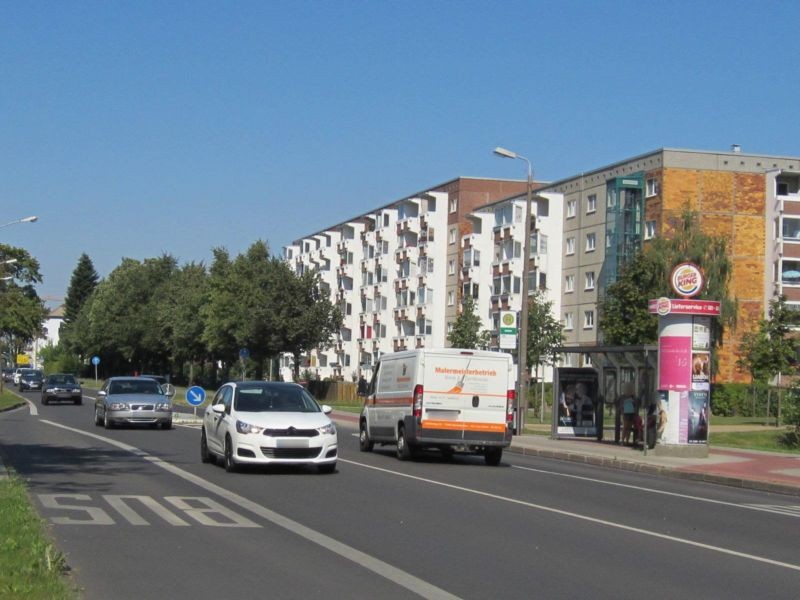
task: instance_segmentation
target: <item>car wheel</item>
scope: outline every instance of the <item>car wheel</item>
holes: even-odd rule
[[[497,466],[500,464],[502,456],[502,448],[498,447],[490,447],[485,450],[484,458],[487,465],[493,466]]]
[[[75,399],[74,402],[75,405],[82,405],[82,398],[77,398],[79,399]]]
[[[360,450],[363,452],[368,452],[372,451],[374,446],[374,442],[370,438],[366,426],[366,421],[362,420],[360,424],[359,442]]]
[[[200,452],[201,463],[212,463],[213,458],[208,449],[207,440],[205,429],[201,429]]]
[[[102,425],[103,421],[99,414],[99,410],[97,407],[95,408],[94,421],[95,425],[98,426]]]
[[[227,473],[231,473],[236,472],[238,467],[233,456],[232,443],[230,437],[226,437],[225,441],[224,456],[224,467]]]
[[[336,462],[318,465],[318,472],[321,474],[330,474],[335,472],[336,468]]]
[[[110,420],[107,411],[104,414],[103,420],[103,424],[106,429],[112,429],[114,426],[113,422]]]
[[[173,426],[171,418],[169,421],[162,422],[161,425],[162,429],[166,430],[170,430]]]
[[[401,425],[398,430],[397,439],[397,458],[402,461],[413,459],[413,454],[411,446],[407,442],[405,436],[404,427]]]

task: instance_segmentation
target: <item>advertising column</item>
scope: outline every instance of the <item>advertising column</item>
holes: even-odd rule
[[[720,302],[693,299],[704,287],[704,277],[700,268],[692,263],[681,263],[674,268],[671,275],[672,289],[683,298],[678,299],[662,298],[650,300],[649,312],[659,314],[659,354],[658,405],[655,412],[657,421],[657,443],[663,448],[673,447],[677,449],[695,444],[706,445],[708,440],[708,420],[710,409],[710,363],[711,339],[710,335],[711,317],[720,315]]]

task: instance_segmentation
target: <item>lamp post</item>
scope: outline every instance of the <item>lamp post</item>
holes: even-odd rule
[[[520,310],[518,348],[518,371],[519,393],[517,397],[517,434],[524,433],[525,416],[527,405],[528,387],[527,364],[528,311],[529,277],[528,271],[530,252],[530,224],[532,212],[533,170],[529,159],[510,150],[500,147],[496,147],[493,152],[497,155],[504,158],[524,160],[527,164],[527,196],[526,209],[524,217],[523,266],[521,293],[522,297]]]

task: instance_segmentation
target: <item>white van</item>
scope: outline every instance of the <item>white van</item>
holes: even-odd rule
[[[487,464],[498,465],[504,448],[510,445],[515,394],[514,389],[515,375],[511,356],[505,353],[456,349],[421,349],[383,355],[375,369],[360,418],[360,447],[362,451],[371,451],[375,443],[397,445],[397,457],[402,460],[412,458],[416,449],[437,448],[448,458],[455,450],[482,453]]]

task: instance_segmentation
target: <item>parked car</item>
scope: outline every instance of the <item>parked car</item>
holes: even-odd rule
[[[42,387],[42,394],[41,401],[44,406],[53,401],[70,401],[77,405],[82,404],[82,390],[80,385],[73,375],[58,373],[47,376]]]
[[[94,418],[95,425],[102,425],[109,429],[119,424],[159,426],[169,430],[172,426],[172,395],[165,394],[160,385],[153,379],[141,377],[112,377],[107,380],[97,394],[95,405]]]
[[[22,369],[19,380],[18,386],[20,391],[33,390],[39,390],[42,388],[43,380],[43,376],[42,371],[35,369]]]
[[[19,384],[20,377],[22,373],[22,371],[27,367],[18,367],[14,370],[13,377],[13,381],[14,385],[18,386]]]
[[[320,406],[307,390],[298,384],[278,382],[247,381],[226,383],[216,393],[210,406],[206,409],[201,432],[200,447],[201,461],[207,463],[217,458],[222,459],[226,471],[233,472],[242,464],[283,464],[316,465],[321,473],[335,472],[338,448],[336,427],[329,417],[332,410],[328,405]]]
[[[4,368],[3,367],[2,372],[3,381],[8,383],[13,381],[14,369],[12,368]]]

